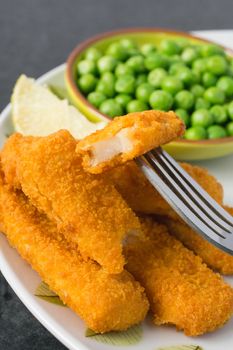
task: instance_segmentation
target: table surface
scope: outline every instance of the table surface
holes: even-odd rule
[[[27,0],[0,0],[0,42],[1,46],[0,61],[0,110],[8,103],[13,85],[18,76],[23,73],[33,77],[37,77],[66,60],[67,55],[77,43],[94,34],[123,27],[149,26],[171,28],[182,30],[195,30],[228,29],[232,27],[233,2],[229,0],[198,0],[194,1],[180,0],[165,0],[161,1],[149,0],[140,1],[136,0],[68,0],[39,0],[35,1]],[[53,349],[60,350],[65,349],[29,312],[19,300],[0,273],[0,349],[9,350],[22,350],[33,349],[48,350]],[[224,39],[223,33],[219,33],[218,40]]]

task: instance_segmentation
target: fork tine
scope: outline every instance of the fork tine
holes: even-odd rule
[[[226,223],[232,228],[233,226],[233,217],[218,204],[191,176],[186,172],[184,170],[169,154],[160,148],[159,147],[158,153],[160,154],[168,161],[175,171],[179,173],[179,174],[183,179],[189,186],[200,198],[205,204],[208,205],[210,210],[211,208],[213,213],[218,216],[218,220],[224,221]]]
[[[159,169],[160,172],[171,188],[183,201],[187,207],[195,213],[195,215],[217,234],[223,237],[227,232],[213,222],[211,217],[206,216],[206,214],[200,209],[199,204],[194,201],[187,188],[183,188],[177,177],[175,172],[171,173],[164,163],[163,163],[159,157],[154,157],[153,153],[149,152],[144,156],[150,164],[152,161],[152,166],[156,165]]]
[[[191,206],[187,204],[187,195],[186,199],[182,196],[180,199],[180,193],[175,186],[174,181],[166,177],[166,173],[158,162],[148,153],[142,157],[136,161],[141,160],[145,162],[142,169],[146,174],[150,181],[158,190],[163,196],[165,196],[168,201],[174,208],[178,213],[179,215],[183,216],[185,220],[189,219],[187,213],[196,219],[202,222],[207,229],[211,229],[206,223],[206,221],[196,215],[196,212],[193,211]],[[151,160],[153,160],[153,163],[151,167],[148,165],[151,165]],[[145,169],[145,164],[147,166]]]
[[[182,189],[187,192],[189,196],[192,196],[192,199],[203,212],[218,226],[222,229],[227,231],[228,233],[232,233],[233,227],[227,223],[222,219],[221,215],[217,215],[215,210],[212,209],[212,208],[203,197],[196,189],[192,184],[191,185],[187,179],[186,181],[186,173],[181,167],[181,171],[172,164],[168,160],[162,150],[157,152],[156,151],[152,151],[153,154],[158,161],[162,161],[167,170],[171,176],[176,178],[177,182]]]
[[[179,198],[179,193],[178,189],[174,192],[171,188],[171,184],[164,176],[161,172],[158,162],[153,163],[153,166],[148,162],[144,155],[136,159],[136,161],[145,175],[152,184],[174,209],[184,220],[186,223],[203,236],[209,241],[221,249],[233,255],[233,240],[230,239],[216,233],[198,216],[196,214],[190,207],[186,205],[186,200],[184,203],[183,198]]]

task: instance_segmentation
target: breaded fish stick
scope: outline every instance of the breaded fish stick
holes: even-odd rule
[[[143,112],[131,113],[125,116],[116,118],[108,124],[105,128],[94,133],[81,140],[77,145],[76,151],[83,157],[83,165],[86,171],[97,174],[130,160],[152,149],[169,142],[174,139],[182,136],[185,128],[183,122],[172,111],[168,112],[150,110]]]
[[[233,274],[233,257],[219,249],[207,241],[186,225],[165,200],[160,195],[150,183],[134,162],[129,162],[126,164],[111,170],[106,173],[106,177],[111,180],[128,204],[134,211],[146,214],[154,214],[167,217],[162,221],[172,228],[172,233],[186,246],[200,256],[207,265],[220,272],[226,274]],[[220,183],[211,175],[205,169],[185,163],[181,163],[182,167],[216,200],[221,205],[223,201],[223,189]]]
[[[195,336],[210,332],[220,327],[231,317],[233,310],[233,289],[223,281],[220,275],[207,268],[200,258],[186,248],[177,240],[168,234],[165,226],[157,224],[150,219],[143,219],[142,226],[145,234],[149,240],[142,241],[136,237],[134,241],[129,242],[125,248],[125,252],[128,262],[126,267],[145,288],[154,317],[154,322],[156,325],[167,324],[172,324],[176,325],[177,329],[184,330],[185,334],[191,336]]]
[[[203,259],[203,260],[208,266],[221,273],[227,275],[233,274],[233,256],[226,253],[216,247],[210,243],[198,234],[187,225],[183,222],[176,221],[169,218],[164,218],[164,222],[168,228],[169,232],[182,242],[186,247],[192,250]],[[231,214],[233,214],[233,208],[224,208]]]
[[[125,262],[122,252],[122,241],[131,230],[136,230],[140,228],[139,220],[111,183],[104,179],[84,172],[80,157],[75,153],[76,141],[67,131],[60,131],[45,137],[36,138],[26,137],[16,134],[9,138],[1,153],[3,169],[6,181],[16,187],[22,188],[23,192],[30,198],[32,204],[47,215],[51,220],[57,223],[59,229],[63,231],[67,240],[78,244],[81,253],[84,258],[91,258],[96,261],[110,273],[121,273]]]
[[[105,175],[107,179],[112,181],[112,182],[131,208],[135,211],[145,214],[152,214],[165,215],[179,220],[179,217],[165,200],[160,195],[147,179],[136,164],[135,162],[131,161],[126,164],[108,171]],[[223,198],[223,191],[222,187],[213,176],[209,174],[207,170],[202,168],[185,163],[181,163],[181,166],[221,205]]]
[[[0,205],[3,221],[3,229],[11,245],[17,249],[19,253],[39,274],[52,290],[58,294],[62,301],[77,313],[85,322],[87,326],[97,332],[103,333],[113,330],[123,330],[143,320],[148,310],[148,302],[143,289],[138,282],[135,281],[131,274],[124,270],[120,275],[108,275],[97,263],[90,261],[83,261],[78,251],[76,246],[68,243],[60,236],[60,241],[53,237],[57,237],[56,226],[46,218],[45,214],[39,214],[37,210],[31,205],[21,191],[15,192],[7,186],[3,186],[1,181],[0,186]]]

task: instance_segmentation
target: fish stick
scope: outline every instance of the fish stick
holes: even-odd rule
[[[67,240],[78,244],[81,253],[84,258],[91,258],[96,261],[110,273],[120,273],[123,269],[125,261],[122,251],[122,242],[129,232],[140,230],[140,224],[138,219],[112,184],[106,179],[85,173],[81,165],[81,159],[75,151],[76,141],[67,131],[63,130],[45,137],[27,137],[17,134],[10,137],[4,147],[1,154],[2,164],[6,182],[17,188],[22,188],[23,192],[30,198],[31,203],[37,207],[40,211],[46,213],[50,220],[55,221],[59,229],[63,231]]]
[[[180,330],[184,330],[185,334],[189,336],[196,336],[213,331],[224,325],[227,320],[231,317],[233,310],[233,289],[223,281],[220,275],[215,273],[206,266],[200,258],[186,248],[177,240],[168,234],[165,226],[154,222],[150,218],[142,219],[142,226],[147,239],[143,241],[137,238],[127,244],[125,248],[125,252],[128,262],[126,267],[144,287],[149,300],[154,319],[155,325],[168,324],[173,324]]]
[[[151,184],[144,175],[134,161],[131,161],[121,166],[113,169],[104,174],[108,180],[110,180],[121,194],[128,204],[134,211],[145,214],[152,214],[165,215],[175,219],[179,219],[179,217],[170,206]],[[222,204],[223,198],[223,190],[221,185],[207,170],[200,167],[185,163],[181,163],[181,166],[220,204]]]
[[[177,117],[173,111],[167,112],[152,110],[147,111],[127,114],[126,116],[114,118],[104,129],[97,131],[80,141],[77,145],[76,150],[83,158],[83,166],[86,171],[97,174],[107,170],[108,169],[114,167],[134,158],[152,149],[169,142],[174,139],[183,135],[185,128],[181,119]]]
[[[162,220],[169,228],[172,227],[172,233],[186,246],[200,256],[207,265],[221,273],[228,275],[233,274],[233,257],[221,250],[217,248],[203,238],[197,233],[186,225],[183,221],[150,183],[133,161],[109,171],[105,175],[116,187],[128,204],[134,211],[146,214],[153,214],[166,217]],[[181,166],[222,206],[223,201],[223,189],[221,185],[207,170],[200,167],[185,163],[181,163]]]
[[[224,252],[209,242],[183,222],[182,222],[168,218],[164,218],[163,221],[166,226],[171,234],[178,239],[188,248],[192,250],[203,259],[203,260],[208,266],[221,273],[227,275],[233,274],[233,256]],[[233,208],[224,207],[231,215],[233,215]]]
[[[8,186],[4,185],[0,179],[0,205],[2,216],[2,221],[3,230],[9,242],[32,267],[49,286],[61,299],[61,300],[81,317],[89,328],[98,333],[102,333],[114,330],[124,330],[133,325],[138,323],[143,320],[148,310],[148,301],[145,295],[143,287],[134,279],[130,273],[124,270],[118,275],[110,275],[96,263],[90,260],[84,261],[79,253],[76,245],[68,242],[63,238],[61,233],[57,234],[57,227],[45,215],[40,213],[30,204],[28,200],[20,190],[15,191]]]
[[[231,207],[227,205],[223,205],[223,208],[227,211],[228,211],[229,214],[233,216],[233,207]]]

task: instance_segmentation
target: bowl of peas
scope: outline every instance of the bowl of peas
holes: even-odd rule
[[[115,117],[129,113],[152,109],[165,111],[172,110],[183,120],[186,126],[184,137],[165,146],[166,150],[178,160],[197,160],[215,158],[233,153],[233,51],[206,40],[185,33],[153,28],[144,28],[140,29],[127,29],[101,34],[82,43],[68,56],[65,78],[67,90],[72,103],[91,121],[110,120]]]

